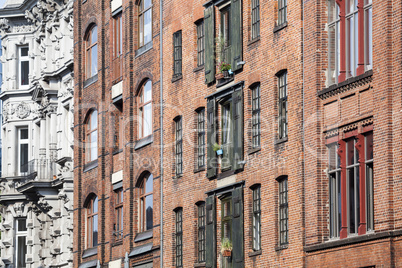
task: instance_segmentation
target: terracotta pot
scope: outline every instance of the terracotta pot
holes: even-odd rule
[[[223,257],[231,257],[232,253],[232,251],[230,250],[224,250],[222,253]]]

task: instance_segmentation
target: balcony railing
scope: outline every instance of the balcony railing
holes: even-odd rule
[[[118,83],[121,79],[122,81],[122,67],[123,59],[122,55],[120,55],[114,59],[112,63],[112,78],[113,84]]]
[[[47,159],[34,159],[21,166],[21,175],[27,179],[28,180],[36,179],[39,180],[49,180],[53,179],[56,174],[56,164],[53,160]]]

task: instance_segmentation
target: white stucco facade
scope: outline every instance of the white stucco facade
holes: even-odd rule
[[[15,0],[7,1],[5,7],[0,10],[0,31],[3,54],[0,59],[3,65],[3,83],[0,99],[3,103],[3,119],[1,127],[2,143],[2,172],[0,184],[0,209],[2,220],[0,225],[1,235],[0,247],[1,251],[0,267],[26,268],[49,267],[72,267],[73,189],[73,89],[73,0]]]

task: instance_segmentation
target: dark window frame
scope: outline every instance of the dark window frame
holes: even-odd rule
[[[139,189],[139,212],[140,216],[139,225],[139,232],[143,232],[154,229],[153,228],[153,175],[150,173],[144,176],[141,182]],[[151,197],[152,199],[152,223],[149,229],[148,224],[147,210],[146,205],[146,201],[147,197]],[[146,189],[147,184],[148,180],[151,180],[152,184],[152,190],[147,192],[148,189]]]
[[[98,74],[98,59],[93,59],[92,56],[92,52],[96,47],[96,52],[98,52],[97,49],[98,40],[97,33],[97,25],[92,25],[86,36],[85,41],[85,78],[88,79]],[[92,73],[92,63],[95,63],[94,60],[96,60],[96,65],[96,69],[94,73]],[[95,32],[96,39],[93,43],[92,41],[94,33]]]
[[[173,68],[173,78],[176,78],[182,76],[182,30],[178,31],[173,34],[173,57],[174,61]]]
[[[140,4],[139,2],[138,13],[138,43],[139,47],[142,47],[146,45],[151,42],[152,42],[152,7],[153,7],[152,2],[151,0],[151,4],[147,7],[144,8],[144,4],[145,0],[141,0]],[[151,20],[151,27],[149,35],[150,33],[151,40],[145,43],[145,35],[146,37],[145,31],[144,18],[147,12],[150,12]]]
[[[279,139],[282,139],[287,138],[288,134],[288,104],[287,97],[288,99],[287,71],[285,71],[278,75],[278,120],[279,124],[278,133]]]
[[[200,169],[204,167],[205,167],[206,163],[205,158],[205,146],[206,148],[205,139],[205,112],[205,108],[204,108],[197,110],[197,168]]]
[[[86,224],[87,222],[86,231],[86,248],[92,248],[97,246],[98,244],[98,232],[95,233],[94,229],[95,223],[98,224],[98,211],[99,207],[97,203],[96,206],[96,212],[95,209],[95,205],[94,207],[95,202],[98,202],[98,198],[97,196],[93,196],[89,201],[86,207]],[[96,242],[94,241],[95,236],[96,238]],[[98,230],[98,225],[96,229]]]
[[[182,215],[183,209],[179,208],[175,210],[175,267],[179,268],[183,267],[183,231],[182,227],[183,219],[182,220],[183,215],[183,213]]]
[[[206,211],[205,209],[206,207],[204,202],[203,202],[197,205],[197,207],[198,214],[197,215],[197,220],[198,218],[197,225],[197,259],[199,263],[201,263],[205,262],[206,258]]]
[[[205,35],[204,20],[201,20],[196,23],[197,39],[197,66],[199,67],[204,66],[205,60]]]
[[[120,12],[114,16],[113,17],[113,57],[112,61],[113,67],[112,72],[113,70],[113,83],[115,83],[119,82],[122,78],[122,67],[123,61],[122,57],[123,53],[123,27],[122,23],[123,19],[122,12]]]
[[[289,241],[288,232],[288,221],[289,217],[288,210],[288,177],[286,176],[282,176],[284,177],[279,178],[278,182],[279,196],[279,245],[282,246],[287,245]]]
[[[175,174],[180,176],[183,172],[183,136],[182,121],[182,117],[180,116],[174,120],[175,122]]]
[[[113,194],[114,196],[114,200],[115,220],[114,231],[115,241],[119,241],[123,239],[123,229],[124,225],[123,204],[124,193],[122,187],[118,189],[114,190]]]
[[[259,0],[251,0],[251,20],[252,26],[251,39],[253,40],[259,37],[260,37],[260,5]]]
[[[285,24],[287,21],[287,0],[278,0],[278,26]]]
[[[261,94],[260,84],[258,84],[251,88],[252,96],[252,116],[251,121],[252,119],[252,147],[253,149],[260,148],[261,146],[261,117],[260,119],[261,113],[261,98],[260,94]]]
[[[252,222],[253,230],[252,234],[253,236],[253,240],[252,247],[254,251],[258,251],[262,249],[261,244],[261,185],[257,185],[252,188],[252,209],[253,217]]]

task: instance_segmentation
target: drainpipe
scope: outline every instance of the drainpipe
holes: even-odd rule
[[[302,147],[303,163],[303,167],[302,190],[302,212],[303,218],[302,227],[304,234],[302,241],[303,247],[305,246],[306,237],[305,220],[305,184],[306,178],[305,163],[306,159],[305,144],[305,91],[304,87],[305,83],[305,75],[304,71],[305,51],[304,52],[305,44],[305,7],[305,2],[307,1],[302,1],[302,45],[301,47],[302,51],[301,56],[302,54]],[[306,267],[306,260],[305,253],[303,253],[303,267]]]
[[[159,35],[160,39],[160,93],[160,267],[163,268],[163,246],[164,236],[163,229],[164,225],[163,218],[164,213],[163,206],[163,196],[164,198],[163,191],[163,148],[164,150],[163,133],[164,130],[163,125],[163,115],[164,109],[163,111],[164,106],[163,101],[163,0],[160,0],[159,5],[160,3],[160,31]]]

